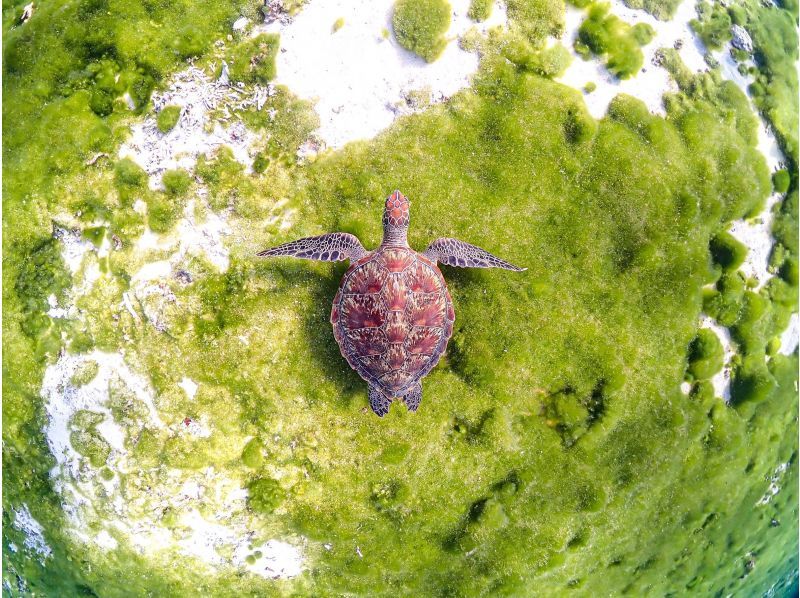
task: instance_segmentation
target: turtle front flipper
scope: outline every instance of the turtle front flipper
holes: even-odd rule
[[[421,385],[418,381],[402,398],[405,403],[408,410],[414,412],[418,410],[422,395],[422,389]]]
[[[452,238],[440,238],[431,242],[424,254],[430,260],[452,266],[482,268],[500,268],[515,271],[523,271],[527,268],[521,268],[509,263],[474,245]]]
[[[359,259],[368,253],[357,237],[351,234],[338,232],[309,237],[290,242],[259,252],[256,256],[265,257],[290,256],[299,258],[323,261],[342,261],[347,259],[354,261]]]
[[[388,413],[390,408],[391,398],[387,397],[379,387],[374,385],[369,385],[368,393],[370,406],[377,416],[382,417]]]

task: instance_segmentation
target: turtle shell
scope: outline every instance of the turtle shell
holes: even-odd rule
[[[331,316],[334,334],[343,355],[353,369],[367,382],[379,386],[388,397],[402,396],[435,366],[444,352],[452,332],[454,317],[452,302],[443,277],[436,264],[418,252],[402,247],[379,248],[356,262],[345,273],[334,301]]]

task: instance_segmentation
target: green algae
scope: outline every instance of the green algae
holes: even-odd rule
[[[705,380],[709,379],[722,369],[724,355],[722,346],[716,334],[712,331],[708,329],[701,329],[691,343],[689,347],[688,356],[689,365],[687,371],[695,380]]]
[[[152,193],[147,196],[147,222],[151,230],[158,233],[166,233],[171,229],[183,211],[183,207],[182,203],[179,199],[181,194],[179,190],[189,188],[182,176],[176,179],[171,181],[165,177],[164,183],[166,188],[164,193]]]
[[[492,4],[491,0],[470,0],[469,9],[467,12],[467,16],[474,21],[478,23],[487,19],[492,15]]]
[[[608,70],[621,79],[631,78],[643,67],[643,55],[640,48],[650,42],[654,34],[652,27],[645,23],[638,23],[632,26],[610,13],[610,5],[601,3],[589,4],[587,17],[581,24],[575,44],[575,51],[586,59],[592,54],[604,57]]]
[[[266,84],[275,77],[276,73],[275,59],[279,48],[279,36],[275,34],[261,34],[255,37],[242,41],[230,48],[226,56],[229,67],[229,75],[231,80],[237,82]]]
[[[128,158],[124,158],[116,163],[114,173],[114,181],[115,185],[121,205],[128,207],[132,206],[135,200],[142,195],[146,187],[148,178],[146,172],[137,164],[132,160]]]
[[[697,8],[698,18],[690,21],[690,25],[700,38],[707,48],[716,50],[720,49],[723,45],[731,39],[731,29],[732,23],[731,18],[727,9],[721,5],[715,2],[711,3],[703,1],[697,4]]]
[[[195,168],[195,172],[202,182],[206,184],[210,192],[210,204],[213,210],[219,210],[229,205],[234,198],[234,189],[242,183],[244,167],[236,161],[230,148],[224,146],[212,155],[200,155]]]
[[[533,49],[532,45],[523,38],[513,37],[505,42],[502,52],[505,57],[521,69],[535,73],[544,77],[552,78],[562,75],[572,61],[572,57],[566,48],[560,44],[555,44],[548,48],[542,49],[537,51]]]
[[[491,15],[493,4],[492,0],[471,0],[468,12],[468,17],[474,21],[479,22],[487,20]]]
[[[63,299],[66,289],[70,286],[71,278],[62,259],[57,241],[52,238],[44,238],[35,243],[33,247],[26,248],[27,259],[23,261],[14,281],[13,285],[23,319],[21,323],[23,332],[30,337],[39,337],[50,328],[50,320],[43,312],[47,311],[49,295],[54,295],[58,301]]]
[[[97,430],[97,425],[101,423],[104,418],[103,414],[84,410],[80,410],[72,417],[69,423],[72,430],[70,436],[70,443],[79,454],[85,457],[93,467],[99,468],[105,465],[111,451],[111,447]]]
[[[96,377],[99,370],[99,365],[94,361],[87,361],[78,368],[73,374],[70,380],[72,385],[78,387],[86,385]]]
[[[242,453],[242,460],[245,465],[253,469],[258,469],[263,464],[264,460],[263,452],[264,448],[263,443],[257,439],[252,439],[245,447]]]
[[[397,0],[394,5],[392,16],[392,28],[396,39],[401,46],[423,58],[427,62],[433,62],[440,56],[447,44],[447,39],[443,36],[448,30],[451,18],[451,6],[446,0]]]
[[[726,7],[719,3],[703,3],[698,13],[698,19],[691,24],[710,47],[718,47],[730,38],[730,26],[734,23],[745,28],[752,38],[754,47],[753,59],[757,66],[751,70],[756,80],[748,87],[754,104],[771,125],[786,157],[790,181],[786,191],[790,197],[784,202],[773,226],[773,233],[777,241],[786,247],[792,255],[797,255],[797,237],[790,232],[793,228],[789,223],[797,221],[796,208],[798,150],[797,129],[798,99],[798,75],[794,67],[798,54],[797,14],[796,5],[767,6],[750,0]],[[746,58],[740,52],[738,58]]]
[[[311,102],[297,98],[285,86],[277,86],[274,94],[269,97],[260,111],[254,107],[243,110],[236,110],[235,113],[242,118],[243,122],[254,131],[262,134],[263,141],[260,154],[264,173],[271,162],[280,163],[283,168],[293,165],[297,160],[297,152],[300,145],[308,140],[311,134],[319,125],[319,118],[314,110]],[[271,172],[274,176],[281,177],[280,171],[277,175]],[[233,158],[225,158],[227,163]],[[219,150],[226,151],[226,147]]]
[[[167,133],[175,127],[180,117],[181,111],[181,106],[169,105],[171,106],[165,106],[158,112],[156,120],[158,129],[163,133]]]
[[[645,10],[656,18],[663,21],[668,21],[673,17],[678,7],[681,3],[681,0],[623,0],[623,3],[630,8]]]
[[[269,478],[257,478],[248,484],[247,487],[249,493],[248,502],[250,508],[262,514],[271,514],[279,507],[283,499],[283,492],[280,485],[276,480]]]
[[[122,308],[111,318],[137,262],[128,246],[112,258],[113,285],[99,286],[82,302],[88,336],[125,350],[152,382],[163,418],[211,420],[218,440],[172,436],[143,424],[144,411],[120,382],[110,396],[113,418],[131,422],[133,462],[147,469],[168,465],[186,472],[215,467],[241,477],[266,538],[306,536],[310,571],[291,582],[266,580],[138,555],[129,545],[105,555],[70,539],[47,474],[52,462],[41,439],[40,368],[26,359],[4,364],[10,400],[4,401],[4,465],[16,478],[6,478],[5,506],[27,501],[55,551],[45,570],[36,559],[3,548],[7,563],[36,591],[51,595],[158,593],[166,595],[317,594],[526,594],[534,587],[545,596],[575,588],[586,593],[760,593],[795,567],[797,502],[796,413],[797,355],[757,359],[778,326],[772,299],[764,305],[735,272],[721,274],[715,292],[732,294],[737,335],[746,352],[734,380],[735,409],[723,405],[701,382],[687,398],[679,390],[702,301],[702,285],[713,279],[711,242],[728,221],[756,210],[771,189],[769,174],[754,148],[755,126],[742,95],[710,76],[686,79],[661,120],[632,98],[618,98],[600,123],[589,117],[579,93],[537,76],[534,71],[489,56],[474,89],[458,94],[450,104],[404,120],[374,141],[356,144],[289,175],[280,164],[269,164],[267,173],[290,178],[287,186],[248,177],[220,151],[194,171],[208,187],[218,210],[237,205],[229,271],[220,275],[201,260],[186,261],[194,282],[172,289],[182,302],[186,326],[169,336],[137,322]],[[254,262],[253,251],[283,239],[330,230],[356,231],[369,247],[380,241],[380,199],[398,185],[413,199],[411,243],[421,249],[433,236],[456,235],[530,267],[525,279],[496,272],[445,270],[457,310],[456,333],[445,361],[425,380],[423,404],[416,416],[394,407],[384,422],[367,416],[363,382],[343,363],[326,322],[342,265]],[[91,183],[119,197],[93,204],[116,215],[138,198],[168,197],[145,189],[147,178],[134,168],[118,182],[111,166]],[[33,343],[19,331],[23,303],[7,290],[4,348],[23,356]],[[262,223],[280,198],[296,213],[291,231]],[[788,463],[778,495],[758,507],[778,463]],[[184,374],[202,384],[194,405],[173,387]],[[74,442],[101,464],[103,453],[86,429]],[[796,264],[783,257],[780,282],[796,290]],[[11,281],[31,245],[11,250]],[[4,535],[22,547],[21,536],[4,516]],[[132,479],[163,487],[167,480],[144,472]],[[64,205],[86,201],[71,188]],[[164,525],[179,525],[177,513],[165,512]],[[40,218],[39,238],[48,234],[49,219]],[[40,288],[60,288],[46,277]]]
[[[729,272],[737,270],[745,260],[748,251],[746,246],[740,242],[728,232],[723,231],[712,238],[710,242],[710,250],[712,258],[725,272]]]
[[[723,274],[716,283],[714,289],[704,291],[703,304],[703,311],[712,317],[724,326],[731,326],[738,320],[740,313],[745,286],[743,277],[738,273]]]
[[[789,189],[791,181],[791,178],[788,171],[784,169],[781,169],[773,173],[773,188],[776,193],[785,194]]]
[[[166,194],[174,198],[185,195],[192,183],[192,179],[190,175],[186,170],[179,169],[165,171],[162,176],[162,182],[164,186]]]
[[[506,5],[512,31],[521,33],[532,44],[536,47],[542,47],[545,43],[547,36],[560,37],[564,27],[564,0],[507,0]]]
[[[136,396],[122,379],[118,376],[113,376],[109,382],[109,395],[108,406],[116,423],[121,425],[130,430],[138,428],[142,426],[142,422],[146,421],[148,413],[147,406],[140,400]]]

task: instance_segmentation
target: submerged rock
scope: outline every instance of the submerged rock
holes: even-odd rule
[[[731,43],[734,48],[750,53],[753,53],[753,44],[752,39],[747,31],[741,25],[733,25],[731,28],[731,32],[732,38]]]

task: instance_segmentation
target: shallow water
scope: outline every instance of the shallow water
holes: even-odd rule
[[[655,29],[640,74],[623,82],[612,77],[599,56],[584,62],[571,49],[585,11],[548,2],[531,14],[520,1],[495,5],[489,21],[475,26],[481,41],[468,51],[455,38],[469,30],[468,2],[454,3],[449,45],[440,59],[428,65],[384,36],[391,3],[367,13],[361,3],[311,3],[265,27],[249,5],[237,12],[209,1],[202,32],[186,30],[188,16],[169,12],[116,32],[115,59],[80,52],[73,59],[95,75],[51,98],[59,78],[42,67],[62,41],[47,28],[61,4],[43,5],[28,23],[5,19],[10,58],[4,85],[6,267],[4,271],[4,589],[9,594],[314,594],[520,594],[534,588],[544,596],[579,587],[588,593],[781,593],[797,578],[797,248],[779,226],[786,194],[774,193],[769,175],[797,158],[782,155],[778,141],[745,95],[704,74],[703,47],[688,25],[695,7],[686,0],[667,23],[614,1],[610,10],[628,23],[647,22]],[[339,229],[356,234],[369,249],[379,244],[382,198],[397,186],[412,198],[411,245],[419,250],[439,235],[463,238],[529,269],[523,274],[442,268],[456,307],[456,328],[445,359],[423,382],[423,403],[414,415],[397,403],[383,420],[368,412],[365,385],[341,358],[326,320],[343,265],[255,260],[255,251],[291,239]],[[241,73],[237,49],[264,30],[282,35],[275,80],[224,81],[222,62]],[[531,73],[538,49],[560,41],[572,52],[573,62],[555,82]],[[680,85],[651,58],[678,40],[692,79]],[[727,229],[748,248],[740,266],[709,252],[709,239]],[[58,18],[113,29],[117,19],[87,6]],[[692,341],[702,327],[720,338],[719,353],[697,354]],[[135,110],[145,71],[164,77],[139,114]],[[716,53],[722,78],[748,88],[726,50]],[[25,135],[16,110],[54,130],[48,138]],[[174,129],[159,131],[156,112],[167,105],[182,107]],[[29,29],[56,36],[41,46],[27,46]],[[104,94],[120,100],[106,113]],[[245,56],[251,66],[269,58]]]

